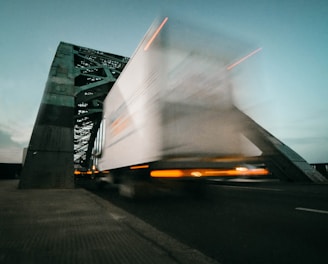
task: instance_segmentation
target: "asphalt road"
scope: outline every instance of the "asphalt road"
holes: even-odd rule
[[[205,198],[197,199],[181,193],[165,193],[143,200],[133,201],[119,197],[118,192],[107,190],[93,191],[97,194],[162,231],[224,264],[241,263],[328,263],[328,185],[298,185],[278,183],[272,184],[256,184],[252,183],[230,184],[220,184],[209,184]]]

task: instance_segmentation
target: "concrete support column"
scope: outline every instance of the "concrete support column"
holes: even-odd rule
[[[65,43],[61,43],[58,47],[57,52],[52,64],[42,100],[27,151],[26,157],[22,171],[19,187],[24,189],[33,188],[74,188],[74,164],[73,160],[74,150],[74,114],[75,110],[74,95],[74,65],[73,46]]]

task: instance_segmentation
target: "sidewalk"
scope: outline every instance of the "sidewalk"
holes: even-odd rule
[[[91,193],[83,189],[45,189],[21,190],[17,188],[19,180],[0,180],[0,263],[10,264],[15,263],[48,264],[52,263],[71,264],[76,263],[81,264],[86,263],[90,264],[105,263],[147,263],[151,264],[170,263],[218,263],[201,253],[179,242],[119,208]]]

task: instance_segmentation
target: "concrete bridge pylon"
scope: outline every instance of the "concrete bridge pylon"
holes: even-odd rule
[[[54,59],[50,69],[49,76],[42,99],[27,151],[21,176],[19,187],[22,188],[74,188],[73,143],[74,109],[74,81],[73,46],[61,44],[58,48]]]

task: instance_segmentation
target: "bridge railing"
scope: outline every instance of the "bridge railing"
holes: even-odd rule
[[[328,163],[311,163],[313,164],[309,164],[318,171],[324,176],[328,179]]]

